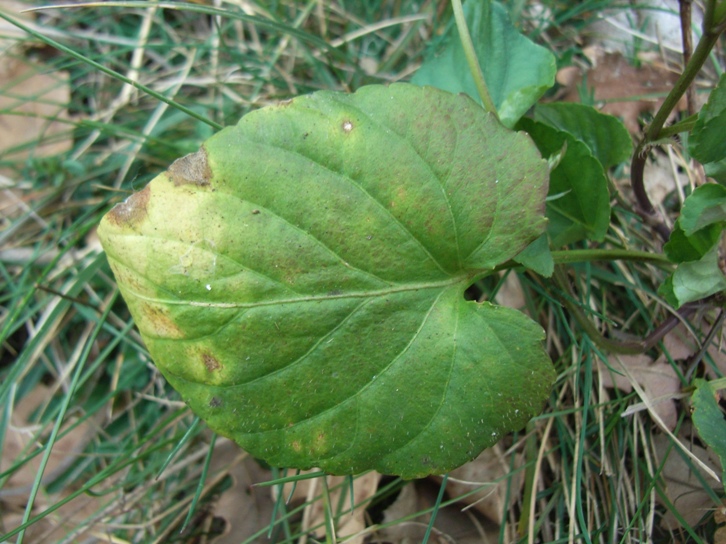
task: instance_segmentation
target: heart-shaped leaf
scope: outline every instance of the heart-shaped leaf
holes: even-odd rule
[[[534,140],[543,156],[550,158],[560,156],[550,175],[549,200],[547,210],[549,221],[548,230],[554,248],[586,239],[603,241],[610,223],[610,208],[607,176],[600,161],[593,155],[588,145],[567,132],[528,118],[522,118],[517,127],[525,130]]]
[[[463,6],[466,21],[483,75],[500,119],[505,126],[512,127],[542,96],[555,83],[556,67],[556,57],[547,49],[534,43],[521,33],[512,23],[505,7],[498,2],[487,0],[468,0]],[[451,26],[444,49],[427,59],[412,78],[411,82],[420,85],[430,85],[452,92],[464,92],[476,100],[480,100],[456,27]]]
[[[507,130],[470,99],[430,88],[400,85],[366,87],[351,95],[323,91],[253,112],[207,141],[199,152],[180,159],[145,188],[114,208],[102,221],[99,234],[123,294],[156,364],[189,405],[215,430],[271,464],[296,468],[318,467],[339,474],[370,470],[412,477],[448,471],[470,459],[539,412],[554,380],[553,367],[541,345],[543,330],[518,311],[463,299],[465,289],[476,279],[512,257],[543,232],[548,169],[528,136]]]

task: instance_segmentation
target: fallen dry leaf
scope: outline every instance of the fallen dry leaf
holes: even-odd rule
[[[711,478],[701,469],[697,468],[700,478],[693,469],[694,463],[688,464],[674,446],[664,463],[661,475],[665,484],[664,489],[666,495],[678,512],[689,525],[694,526],[717,506],[703,487],[702,481],[711,482]],[[689,448],[692,453],[717,473],[721,472],[720,464],[717,457],[714,453],[695,444],[690,444]],[[653,447],[656,453],[660,455],[667,451],[671,440],[665,435],[659,434],[653,437]],[[661,520],[661,525],[664,529],[673,530],[679,529],[680,525],[676,517],[672,512],[668,511]]]
[[[26,48],[20,45],[24,36],[17,28],[4,20],[0,20],[0,113],[0,154],[4,161],[21,164],[29,157],[44,157],[63,153],[71,149],[73,142],[67,107],[70,100],[69,76],[66,72],[55,70],[25,58]],[[0,218],[6,219],[26,213],[22,190],[18,189],[19,181],[16,174],[16,169],[5,167],[0,169]],[[30,19],[31,15],[19,13],[28,5],[11,0],[0,0],[0,11],[17,19]],[[0,219],[0,228],[7,226]]]
[[[407,483],[396,499],[384,512],[383,525],[392,524],[375,532],[373,542],[388,542],[396,544],[412,544],[422,541],[430,521],[430,514],[424,514],[410,520],[399,521],[407,517],[430,508],[434,505],[440,488],[440,481],[431,478]],[[499,527],[471,511],[462,511],[461,505],[451,505],[438,511],[429,542],[440,544],[485,544],[498,541]],[[449,497],[456,496],[451,487],[451,483],[450,479],[446,489]]]
[[[3,19],[0,19],[0,51],[4,52],[8,47],[12,47],[15,41],[25,38],[26,34],[16,26]],[[30,12],[24,12],[30,5],[16,0],[0,0],[0,11],[7,15],[24,22],[32,21],[33,18]]]
[[[511,480],[506,476],[512,472],[508,459],[504,457],[501,445],[497,444],[486,450],[476,459],[451,472],[447,487],[448,494],[453,497],[465,494],[480,486],[486,486],[479,492],[461,499],[463,503],[469,505],[495,523],[501,524],[509,506],[513,505],[519,495],[518,491],[523,483],[523,471],[517,471],[511,476]],[[509,505],[505,502],[509,486]]]
[[[20,57],[5,55],[0,58],[0,107],[0,151],[6,161],[21,161],[29,156],[40,157],[60,154],[70,149],[72,144],[70,125],[66,122],[69,118],[66,107],[70,99],[70,90],[67,72],[51,71],[42,65],[30,62]],[[4,175],[10,176],[9,170],[5,169]]]
[[[594,66],[587,71],[571,66],[564,68],[558,73],[557,81],[566,88],[562,100],[580,102],[581,87],[598,102],[605,102],[601,111],[621,118],[631,134],[639,134],[641,130],[639,119],[642,113],[655,111],[678,77],[677,73],[655,63],[644,63],[637,67],[633,66],[619,53],[603,53],[593,56]],[[684,100],[679,103],[677,110],[685,109],[686,105]]]
[[[680,381],[674,369],[662,358],[654,362],[651,358],[645,355],[633,355],[631,356],[619,356],[619,360],[627,369],[631,377],[617,373],[610,368],[617,369],[618,364],[608,366],[603,362],[598,360],[598,372],[604,386],[610,388],[616,388],[627,393],[634,391],[631,376],[641,387],[647,397],[649,403],[668,429],[674,430],[678,420],[677,407],[673,400],[680,396],[681,388]],[[642,405],[642,409],[646,409],[646,405]]]
[[[684,360],[696,354],[702,348],[693,335],[684,325],[680,324],[665,336],[663,340],[664,349],[674,361]],[[715,335],[713,341],[706,351],[707,356],[702,361],[706,376],[714,379],[726,374],[726,347],[723,343],[723,331]],[[691,320],[691,325],[695,330],[708,331],[712,328],[715,315],[709,314],[703,314],[700,318]]]
[[[371,498],[376,493],[381,476],[378,472],[371,471],[355,478],[353,484],[353,498],[355,507],[353,512],[341,515],[335,528],[337,538],[349,537],[356,535],[366,528],[366,509],[369,505],[367,500]],[[303,520],[304,527],[313,528],[315,536],[321,539],[325,537],[325,513],[322,499],[313,501],[314,496],[320,496],[322,492],[322,486],[320,478],[298,481],[294,488],[291,483],[284,486],[283,493],[292,502],[311,501],[304,511]],[[340,503],[343,492],[341,512],[345,512],[350,509],[350,492],[347,483],[347,477],[337,476],[327,476],[327,483],[330,494],[330,504],[336,508]],[[345,541],[352,544],[362,544],[365,535],[360,535]]]
[[[43,385],[39,385],[18,402],[11,416],[11,424],[7,430],[0,452],[0,473],[22,459],[25,451],[34,449],[32,438],[37,429],[31,417],[38,408],[45,405],[52,398],[51,389]],[[78,528],[80,520],[87,520],[102,507],[108,498],[81,495],[63,506],[55,512],[29,528],[26,538],[28,542],[57,542]],[[0,491],[0,527],[3,532],[14,529],[21,523],[31,487],[38,473],[42,456],[37,456],[13,472]],[[97,431],[96,426],[101,424],[100,416],[78,425],[67,434],[56,441],[47,462],[42,481],[44,485],[51,482],[81,458],[85,447]],[[40,512],[63,498],[63,494],[48,495],[42,487],[34,503],[34,513]],[[90,527],[76,535],[78,539],[93,532]],[[69,419],[61,431],[75,423]],[[72,489],[66,488],[62,493],[67,494]]]
[[[269,488],[254,485],[271,480],[271,472],[263,467],[231,441],[226,440],[218,440],[210,468],[212,473],[224,470],[232,479],[232,485],[218,499],[213,509],[214,516],[222,518],[226,522],[225,533],[211,541],[215,544],[239,544],[271,524],[274,502]],[[259,538],[259,542],[267,541],[266,536]]]

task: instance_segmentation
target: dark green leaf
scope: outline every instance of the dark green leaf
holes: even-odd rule
[[[546,49],[533,43],[513,26],[506,11],[499,3],[486,0],[470,0],[464,3],[465,17],[489,91],[502,123],[510,128],[553,85],[556,71],[555,57]],[[456,27],[452,27],[448,41],[443,51],[426,61],[412,78],[412,84],[429,85],[455,93],[463,92],[479,101],[479,96],[465,57]]]
[[[602,241],[609,225],[610,209],[607,177],[600,162],[593,156],[586,145],[567,133],[524,117],[517,127],[529,132],[543,156],[547,158],[561,154],[560,158],[550,174],[549,198],[547,203],[548,231],[555,248],[585,239]]]
[[[671,261],[679,263],[683,262],[698,261],[712,249],[719,240],[722,230],[721,225],[712,225],[699,231],[691,236],[687,236],[681,227],[681,222],[677,221],[668,241],[664,246],[664,252]]]
[[[723,412],[718,403],[718,389],[726,389],[726,383],[724,379],[708,382],[702,379],[695,379],[694,384],[696,388],[691,399],[693,408],[692,419],[701,439],[717,454],[721,462],[722,468],[721,480],[726,492],[726,422]]]
[[[697,122],[688,140],[689,153],[703,164],[723,161],[726,157],[726,118],[726,74],[722,74],[717,87],[712,91],[706,104],[699,113]]]
[[[189,405],[214,429],[272,465],[299,468],[317,467],[332,473],[356,473],[370,469],[410,477],[446,472],[468,460],[540,411],[554,379],[553,368],[541,344],[543,330],[518,311],[464,300],[464,292],[473,281],[514,256],[544,232],[547,167],[528,137],[508,130],[467,97],[400,84],[366,87],[351,95],[322,92],[254,112],[208,140],[200,151],[175,162],[170,169],[105,217],[98,231],[123,294],[156,364]]]
[[[536,105],[534,119],[566,133],[587,145],[591,152],[600,162],[606,170],[630,159],[633,148],[631,137],[622,122],[613,116],[601,113],[590,106],[576,103],[558,103]]]

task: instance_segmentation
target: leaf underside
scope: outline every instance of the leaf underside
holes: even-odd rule
[[[527,136],[507,130],[470,99],[430,88],[400,84],[366,87],[351,95],[323,91],[253,112],[208,140],[199,152],[180,159],[143,189],[108,213],[98,232],[126,301],[157,366],[192,409],[214,429],[272,465],[303,469],[317,467],[334,474],[352,474],[372,469],[409,478],[448,471],[470,459],[540,411],[554,379],[553,367],[541,345],[543,330],[519,311],[465,300],[462,294],[472,281],[514,256],[543,232],[548,168]]]

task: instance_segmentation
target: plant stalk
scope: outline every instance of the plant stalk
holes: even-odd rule
[[[570,250],[552,251],[551,254],[555,264],[564,264],[580,262],[607,261],[617,260],[650,262],[659,263],[670,263],[669,259],[664,255],[645,251],[639,251],[620,249],[585,249],[583,250]]]
[[[451,0],[451,2],[458,31],[466,59],[475,84],[485,110],[493,115],[498,119],[497,110],[492,100],[479,62],[474,47],[467,25],[462,6],[461,0]]]
[[[631,164],[631,183],[637,203],[637,210],[646,222],[651,223],[664,241],[669,238],[670,232],[666,225],[655,219],[655,208],[650,200],[644,185],[644,170],[647,157],[646,150],[649,145],[655,142],[662,136],[663,128],[669,116],[681,98],[687,91],[697,76],[724,29],[724,20],[726,16],[726,2],[722,2],[716,5],[716,0],[708,0],[705,11],[703,27],[703,35],[692,55],[684,67],[683,71],[657,112],[653,120],[647,128],[644,136],[636,148]],[[690,28],[683,31],[690,32]]]

